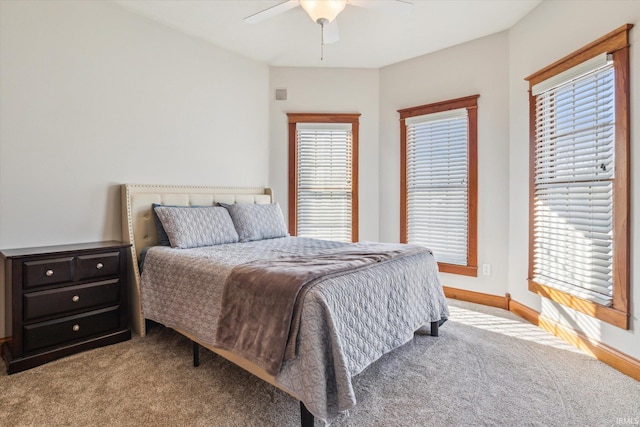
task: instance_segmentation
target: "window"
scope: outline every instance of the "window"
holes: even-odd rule
[[[628,32],[631,26],[626,25],[527,78],[530,85],[530,192],[529,289],[545,297],[628,330],[629,294],[629,77]]]
[[[400,110],[401,146],[401,242],[424,245],[433,250],[440,271],[471,276],[477,276],[477,108],[477,94],[469,97]]]
[[[347,242],[358,241],[358,136],[359,114],[301,114],[289,113],[289,231],[292,235]]]

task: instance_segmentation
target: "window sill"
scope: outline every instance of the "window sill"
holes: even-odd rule
[[[597,304],[568,294],[541,284],[529,279],[529,290],[541,296],[573,309],[582,313],[618,327],[627,330],[629,329],[629,316],[627,312],[618,309]]]
[[[477,266],[466,266],[444,263],[438,263],[439,269],[440,272],[447,273],[476,277],[478,276],[477,271]]]

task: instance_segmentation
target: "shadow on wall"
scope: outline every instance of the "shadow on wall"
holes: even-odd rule
[[[107,202],[108,212],[104,215],[104,220],[102,236],[104,240],[122,240],[121,193],[121,184],[117,183],[109,183],[107,193]]]
[[[540,313],[545,317],[552,320],[560,325],[564,325],[574,330],[583,334],[588,337],[603,343],[602,328],[602,324],[600,320],[582,313],[578,313],[556,302],[546,298],[541,298],[541,308]]]

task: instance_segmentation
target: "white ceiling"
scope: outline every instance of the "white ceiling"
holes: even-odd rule
[[[338,17],[340,41],[324,47],[324,60],[320,61],[320,26],[312,21],[300,6],[265,21],[254,24],[244,23],[243,18],[280,3],[285,0],[113,0],[119,4],[134,12],[236,53],[274,66],[378,68],[432,52],[508,29],[538,5],[543,0],[408,0],[414,4],[405,11],[393,12],[394,8],[380,3],[396,0],[368,0],[377,7],[365,8],[348,5]]]

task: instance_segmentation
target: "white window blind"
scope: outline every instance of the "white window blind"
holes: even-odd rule
[[[613,63],[606,61],[592,61],[591,69],[581,68],[578,73],[561,83],[557,81],[536,96],[535,129],[534,189],[534,218],[533,281],[605,306],[612,305],[613,207],[615,100],[614,75]]]
[[[407,134],[407,239],[408,243],[420,244],[432,248],[436,261],[467,266],[468,242],[468,117],[467,109],[459,109],[413,117],[405,119]]]
[[[297,123],[296,127],[297,147],[297,236],[348,242],[352,242],[352,124]]]

